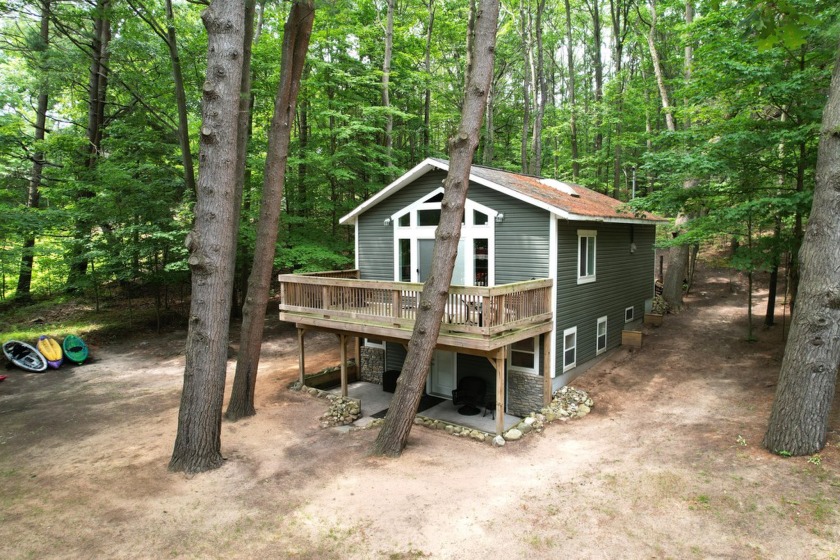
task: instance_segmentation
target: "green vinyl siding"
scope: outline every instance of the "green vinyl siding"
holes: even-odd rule
[[[549,215],[546,211],[483,186],[471,183],[468,195],[469,199],[504,214],[504,222],[495,224],[495,281],[496,285],[531,279],[548,277],[549,261]],[[441,171],[432,171],[391,195],[358,217],[358,235],[359,267],[362,279],[394,280],[394,226],[383,225],[385,219],[440,187],[447,173]]]
[[[442,186],[442,182],[446,175],[444,171],[437,171],[428,173],[380,202],[358,217],[358,234],[359,268],[362,279],[394,281],[394,225],[384,226],[384,221],[395,213]]]
[[[504,214],[503,222],[495,224],[495,284],[499,285],[537,278],[547,278],[549,269],[549,213],[541,209],[507,195],[480,185],[471,184],[468,198]]]
[[[556,319],[557,354],[554,358],[556,372],[562,372],[563,330],[577,326],[577,365],[581,365],[596,356],[596,333],[598,317],[607,316],[607,349],[619,346],[621,342],[621,331],[625,328],[624,313],[627,307],[633,306],[636,321],[643,317],[646,300],[653,298],[655,226],[650,225],[592,222],[574,222],[559,220],[558,225],[558,269]],[[578,284],[578,230],[596,230],[596,279],[592,283]],[[631,238],[635,245],[635,251],[631,254]]]

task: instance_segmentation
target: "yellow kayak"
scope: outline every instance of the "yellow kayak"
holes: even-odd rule
[[[49,366],[56,369],[63,363],[63,355],[61,345],[52,337],[45,335],[41,335],[36,346],[38,350],[46,359]]]

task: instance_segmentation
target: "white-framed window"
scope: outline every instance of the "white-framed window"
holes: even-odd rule
[[[597,319],[596,332],[596,356],[606,351],[607,345],[607,316],[604,316]]]
[[[510,345],[509,350],[509,369],[526,373],[539,374],[539,362],[537,338],[533,337],[516,342]]]
[[[572,327],[563,331],[563,370],[564,372],[575,367],[576,363],[577,328],[578,327]]]
[[[625,324],[634,320],[634,306],[630,306],[625,309]]]
[[[440,218],[443,187],[436,189],[390,216],[388,221],[394,229],[394,280],[402,282],[425,282],[431,269],[431,261],[436,229]],[[494,286],[494,235],[496,211],[467,198],[456,262],[452,279],[452,285]]]
[[[596,243],[597,231],[593,230],[578,230],[578,284],[593,282],[596,280]]]
[[[380,339],[366,338],[364,345],[367,347],[378,348],[385,349],[385,341]]]

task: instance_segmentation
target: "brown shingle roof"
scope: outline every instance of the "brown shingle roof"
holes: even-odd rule
[[[627,210],[622,202],[579,185],[565,183],[562,190],[556,180],[556,186],[547,181],[536,177],[474,165],[471,171],[472,175],[519,193],[527,197],[544,203],[569,214],[596,219],[611,219],[665,221],[662,217],[647,213],[636,215]]]
[[[490,188],[501,191],[526,202],[543,208],[563,218],[571,220],[598,220],[629,222],[667,222],[664,218],[648,213],[635,215],[631,212],[624,210],[624,204],[617,200],[582,186],[485,167],[473,165],[471,169],[471,179]],[[432,169],[448,170],[450,162],[437,158],[427,158],[349,213],[340,219],[340,223],[354,223],[358,215],[409,184]]]

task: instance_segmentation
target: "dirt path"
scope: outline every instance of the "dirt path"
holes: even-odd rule
[[[745,343],[746,325],[743,289],[733,295],[728,277],[708,275],[689,299],[690,309],[650,332],[641,351],[618,350],[574,384],[589,391],[596,405],[585,419],[557,425],[500,449],[417,428],[399,461],[367,457],[374,431],[343,434],[317,427],[325,402],[285,390],[297,370],[294,331],[276,324],[268,332],[258,389],[258,416],[223,427],[223,449],[228,463],[217,471],[189,478],[166,471],[174,437],[183,364],[183,332],[145,343],[132,342],[94,349],[95,363],[44,375],[13,373],[0,387],[0,557],[5,558],[439,558],[837,558],[840,554],[840,413],[835,405],[828,447],[817,458],[784,459],[767,454],[760,446],[778,373],[781,344],[780,327],[758,332],[758,343]],[[307,365],[311,370],[337,362],[337,342],[325,334],[307,341]]]

